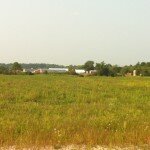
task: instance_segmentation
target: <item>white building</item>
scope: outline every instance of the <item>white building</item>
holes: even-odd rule
[[[75,72],[78,74],[84,74],[85,72],[85,70],[81,69],[75,69]]]
[[[47,70],[50,74],[50,72],[54,72],[63,73],[68,72],[68,68],[50,68]]]

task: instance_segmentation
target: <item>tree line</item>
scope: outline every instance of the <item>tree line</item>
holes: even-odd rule
[[[88,72],[92,71],[90,70],[94,70],[97,72],[93,72],[94,75],[105,76],[113,76],[111,77],[118,76],[124,76],[128,73],[132,74],[135,69],[138,76],[150,76],[150,62],[141,62],[141,63],[139,62],[135,65],[126,65],[122,67],[121,66],[108,64],[103,61],[99,63],[94,64],[96,63],[93,61],[86,61],[84,65],[76,66],[69,66],[69,69],[70,73],[75,74],[75,69],[84,69]]]
[[[31,68],[35,69],[39,68],[43,69],[54,68],[63,68],[66,66],[54,64],[39,63],[31,63],[27,64],[25,63],[21,63],[19,64],[23,67],[21,68],[27,69],[31,69]],[[7,67],[5,68],[11,69],[14,64],[15,63],[3,64],[5,63],[0,63],[0,66]]]
[[[17,63],[19,62],[14,62],[11,66],[4,64],[0,64],[0,74],[4,74],[8,75],[13,74],[17,74],[21,72],[23,70],[21,64]]]
[[[20,64],[17,62],[15,62],[11,64],[0,64],[0,74],[19,74],[23,69],[29,69],[34,68],[32,69],[37,69],[42,68],[40,69],[57,68],[67,68],[69,69],[68,73],[74,75],[76,74],[75,69],[83,69],[88,73],[92,72],[92,75],[105,76],[113,76],[111,77],[118,76],[124,76],[128,73],[130,73],[132,74],[135,69],[137,73],[137,75],[144,76],[150,76],[150,62],[138,62],[137,64],[133,65],[127,65],[122,67],[117,65],[113,65],[105,63],[104,61],[99,63],[95,63],[94,61],[86,61],[84,65],[72,66],[74,65],[67,66],[51,64]]]

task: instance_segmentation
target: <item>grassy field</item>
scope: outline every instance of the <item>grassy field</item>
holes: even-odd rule
[[[72,144],[101,145],[137,145],[150,144],[150,78],[142,77],[127,77],[129,78],[121,77],[114,78],[100,77],[83,77],[64,75],[45,75],[23,76],[1,76],[0,77],[0,146],[13,145],[17,145],[28,146],[37,145],[41,146],[46,145],[67,145]]]

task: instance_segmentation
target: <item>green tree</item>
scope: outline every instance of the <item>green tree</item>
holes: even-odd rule
[[[68,73],[71,75],[76,75],[75,68],[74,66],[70,65],[68,68]]]
[[[121,71],[120,71],[123,76],[128,73],[133,73],[134,67],[130,65],[131,66],[126,66],[122,67]]]
[[[108,65],[107,65],[103,62],[99,63],[97,63],[96,66],[97,74],[101,76],[108,76],[109,74],[109,69]]]
[[[14,74],[15,72],[15,74],[22,71],[22,67],[18,62],[14,62],[11,69]]]
[[[87,61],[84,65],[84,69],[89,72],[90,70],[94,70],[94,61]]]
[[[103,62],[99,63],[96,64],[97,75],[104,76],[113,76],[113,77],[117,75],[117,71],[120,70],[116,67],[118,66],[113,66],[110,64],[105,64],[104,60]]]
[[[99,63],[96,63],[96,67],[95,67],[97,71],[97,75],[103,76],[101,75],[103,75],[103,71],[105,63],[103,62]]]
[[[8,74],[9,72],[8,68],[4,66],[0,66],[0,74]]]

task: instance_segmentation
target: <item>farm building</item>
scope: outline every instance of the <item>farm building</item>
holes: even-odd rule
[[[50,68],[46,71],[48,71],[48,73],[54,72],[55,73],[64,73],[68,72],[68,68]]]
[[[78,74],[84,74],[85,72],[85,70],[81,69],[75,69],[75,72]]]

